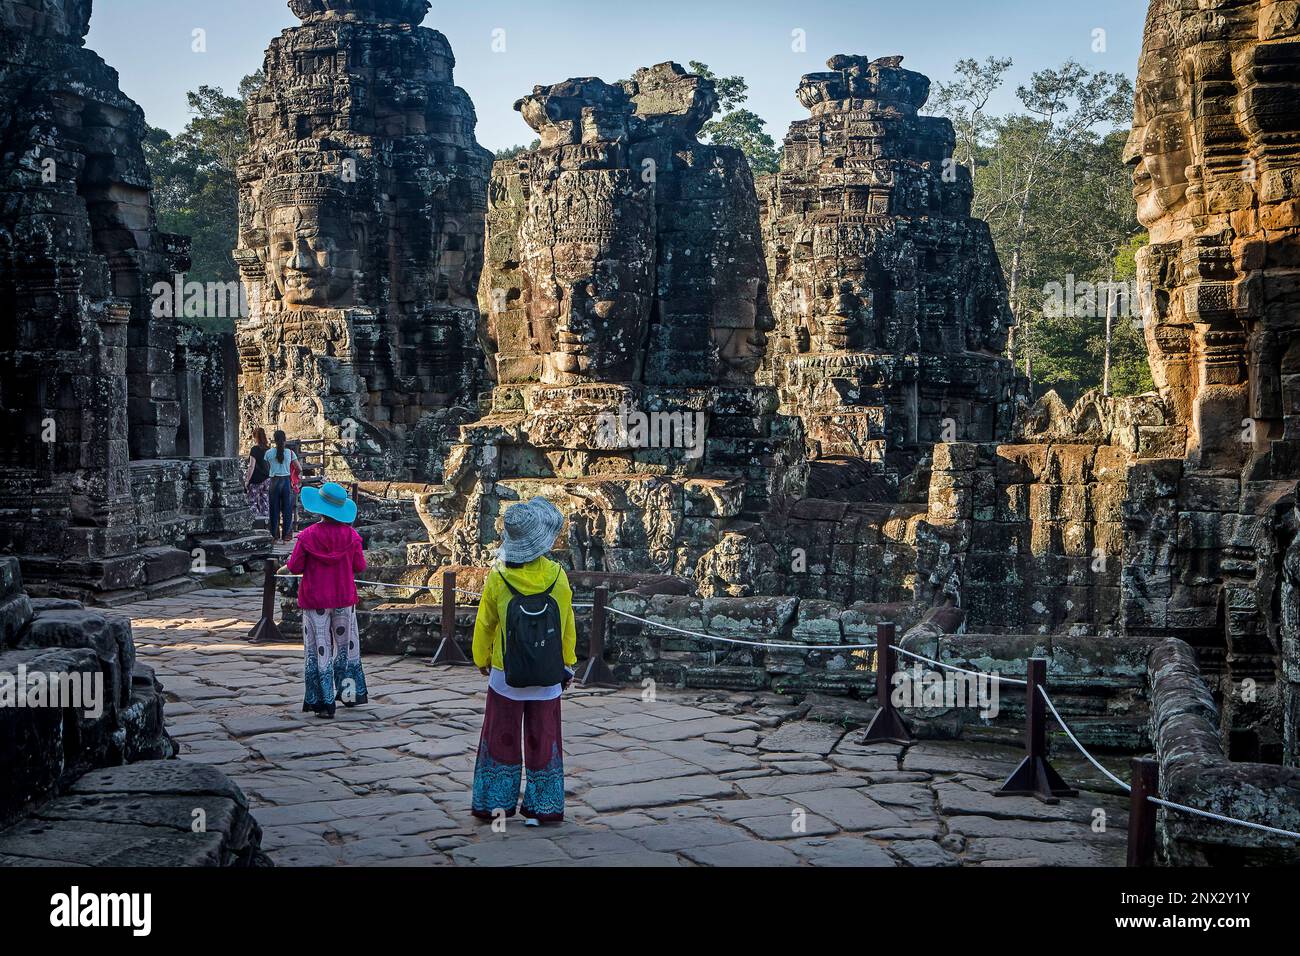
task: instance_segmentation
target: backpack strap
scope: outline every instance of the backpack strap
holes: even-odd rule
[[[550,594],[558,580],[558,578],[563,569],[559,568],[551,583],[542,594],[550,595]]]

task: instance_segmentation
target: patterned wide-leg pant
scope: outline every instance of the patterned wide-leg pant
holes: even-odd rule
[[[562,821],[564,817],[564,785],[560,698],[543,701],[517,701],[509,699],[489,688],[483,727],[474,776],[472,810],[474,816],[490,820],[498,810],[511,817],[518,810],[524,816],[547,822]],[[521,778],[526,770],[526,780],[520,805]]]
[[[263,520],[269,520],[269,506],[270,478],[260,482],[248,485],[248,499],[255,518]]]
[[[303,618],[305,691],[303,710],[333,716],[338,700],[348,706],[367,703],[368,693],[360,655],[359,637],[354,606],[327,610],[303,609]]]

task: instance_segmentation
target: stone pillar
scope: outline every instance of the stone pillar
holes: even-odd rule
[[[192,344],[178,350],[175,377],[178,399],[180,424],[177,437],[177,452],[182,457],[204,457],[206,452],[203,377],[209,363],[207,358],[197,346]]]
[[[474,140],[475,112],[467,94],[453,83],[454,56],[444,35],[419,25],[430,7],[427,0],[294,0],[289,6],[304,21],[273,40],[265,57],[266,84],[249,102],[251,143],[240,169],[240,236],[235,256],[247,291],[249,314],[238,323],[241,443],[247,448],[253,428],[284,429],[291,439],[327,439],[327,470],[339,478],[401,478],[428,455],[423,436],[442,434],[441,422],[476,400],[481,378],[475,293],[482,264],[484,215],[491,154]]]

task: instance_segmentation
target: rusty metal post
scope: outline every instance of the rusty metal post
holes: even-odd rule
[[[604,660],[604,642],[606,627],[606,607],[608,602],[609,592],[608,587],[598,587],[595,591],[592,613],[591,628],[589,642],[589,655],[586,661],[580,665],[574,679],[581,687],[620,687],[611,669]]]
[[[268,558],[265,563],[261,618],[248,635],[249,643],[282,643],[283,638],[275,622],[276,600],[276,576],[279,570],[279,565],[274,559]]]
[[[1159,795],[1159,762],[1149,758],[1133,758],[1132,763],[1132,784],[1128,830],[1127,866],[1131,868],[1142,868],[1154,866],[1157,840],[1156,834],[1157,806],[1147,798]]]
[[[860,743],[886,742],[906,745],[912,743],[913,739],[892,700],[893,677],[896,669],[893,648],[896,631],[894,623],[882,622],[876,626],[876,677],[878,709]]]
[[[1079,792],[1069,787],[1049,763],[1047,757],[1047,708],[1040,689],[1046,689],[1047,660],[1040,658],[1033,658],[1028,661],[1028,680],[1026,688],[1026,709],[1027,713],[1026,736],[1026,757],[1000,790],[996,792],[995,796],[1033,796],[1045,803],[1052,804],[1058,803],[1061,796],[1075,797]]]
[[[460,648],[455,639],[456,621],[456,571],[446,569],[443,574],[441,617],[441,640],[432,661],[432,665],[468,665],[472,663]]]

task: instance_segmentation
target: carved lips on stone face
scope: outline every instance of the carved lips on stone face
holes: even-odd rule
[[[288,308],[338,308],[353,305],[358,254],[347,217],[330,210],[328,206],[305,206],[289,205],[272,209],[269,218],[268,273],[281,300]]]

